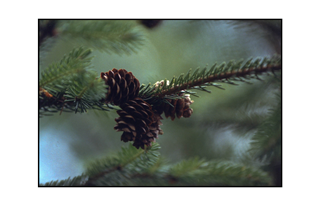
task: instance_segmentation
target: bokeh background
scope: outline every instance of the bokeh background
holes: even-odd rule
[[[117,55],[94,50],[92,63],[98,75],[114,68],[123,68],[131,72],[139,79],[140,83],[152,83],[188,72],[190,68],[194,69],[199,68],[210,67],[215,63],[219,64],[225,61],[242,59],[246,60],[251,57],[270,57],[276,53],[281,54],[281,20],[163,20],[154,27],[149,28],[142,24],[139,25],[147,37],[136,53]],[[196,156],[207,159],[222,159],[260,165],[267,164],[262,160],[258,161],[251,159],[245,153],[250,147],[250,139],[255,133],[258,126],[271,108],[277,104],[275,94],[278,88],[271,76],[263,75],[264,82],[251,79],[252,85],[239,82],[239,86],[223,85],[226,90],[220,90],[216,88],[209,88],[213,93],[198,92],[200,98],[192,97],[194,102],[191,106],[194,112],[190,118],[172,120],[163,118],[161,127],[164,132],[157,141],[161,147],[160,154],[172,163]],[[121,133],[114,130],[115,123],[114,119],[118,116],[115,111],[104,112],[91,110],[83,114],[64,113],[39,119],[39,172],[40,183],[77,176],[84,172],[86,163],[117,151],[128,144],[120,141]],[[49,64],[60,59],[74,48],[82,44],[58,39],[54,43],[47,54],[41,60],[41,68],[45,68]]]

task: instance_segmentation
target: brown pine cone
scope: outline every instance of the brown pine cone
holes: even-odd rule
[[[172,121],[174,120],[176,116],[179,118],[183,117],[182,116],[186,118],[190,117],[194,110],[190,108],[190,106],[193,102],[194,101],[190,99],[190,95],[183,92],[185,90],[182,90],[178,95],[184,97],[180,99],[166,99],[170,104],[166,102],[159,105],[161,106],[155,106],[154,110],[157,110],[159,114],[165,113],[166,118],[171,117]],[[155,83],[155,89],[159,87],[161,88],[164,84],[164,80],[162,80]],[[168,79],[166,85],[167,85],[171,84],[170,83]],[[174,85],[175,84],[171,85],[174,86]]]
[[[105,80],[105,84],[109,86],[108,91],[106,95],[106,103],[112,103],[115,105],[119,105],[124,103],[131,99],[133,99],[137,96],[139,92],[140,86],[139,80],[130,72],[128,72],[124,69],[120,69],[118,70],[114,68],[106,73],[102,72],[101,74],[101,78]]]
[[[182,116],[186,118],[190,117],[193,112],[193,109],[189,107],[193,102],[194,101],[190,99],[190,95],[188,94],[180,93],[179,96],[183,96],[185,98],[177,99],[167,99],[167,101],[171,104],[165,103],[163,103],[162,106],[163,111],[165,114],[166,118],[171,117],[172,121],[176,118],[175,117],[179,118],[179,120]]]
[[[126,142],[130,141],[134,141],[134,145],[137,149],[142,148],[146,145],[151,147],[151,142],[155,142],[154,138],[158,138],[158,134],[162,134],[163,133],[160,127],[161,123],[160,119],[161,119],[160,115],[156,113],[153,113],[152,108],[148,103],[144,101],[140,98],[136,98],[121,105],[122,110],[117,111],[120,117],[115,119],[117,125],[113,128],[119,131],[123,131],[121,138],[122,141]]]
[[[162,135],[163,133],[162,128],[161,130],[160,125],[162,125],[162,122],[159,120],[163,119],[158,113],[154,113],[154,118],[152,124],[148,127],[149,131],[145,134],[143,134],[141,138],[135,140],[133,144],[133,146],[135,146],[137,148],[142,147],[140,148],[144,149],[144,145],[151,146],[151,142],[155,142],[156,141],[155,138],[158,138],[158,134]]]

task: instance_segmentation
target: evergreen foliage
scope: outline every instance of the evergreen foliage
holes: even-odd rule
[[[278,94],[277,96],[277,100],[278,102],[277,106],[269,111],[269,117],[265,120],[260,125],[257,132],[252,139],[250,151],[254,152],[256,157],[261,159],[262,158],[266,156],[268,158],[272,158],[270,157],[275,156],[278,158],[282,157],[281,156],[281,98]]]
[[[184,185],[188,185],[219,186],[250,186],[269,185],[271,184],[271,180],[267,173],[263,171],[253,167],[249,167],[241,164],[237,164],[229,161],[215,160],[207,162],[203,160],[199,160],[198,158],[195,158],[179,163],[171,168],[171,174],[173,178],[173,181],[177,181],[177,184],[182,186]]]
[[[123,148],[118,154],[110,155],[103,159],[95,161],[88,165],[87,170],[83,175],[74,178],[60,181],[52,181],[48,183],[39,186],[200,186],[252,186],[271,185],[271,180],[267,173],[260,169],[222,160],[206,161],[198,158],[194,158],[180,162],[176,164],[169,164],[159,156],[160,145],[156,143],[146,150],[137,149],[130,144],[127,148]]]
[[[263,167],[220,159],[207,160],[195,157],[172,165],[159,155],[160,144],[153,143],[144,149],[138,149],[131,144],[117,153],[109,155],[104,158],[88,164],[85,173],[79,176],[62,180],[52,181],[39,186],[265,186],[280,185],[270,176],[273,172]],[[90,109],[108,111],[114,108],[112,102],[108,105],[105,100],[109,88],[96,72],[92,70],[91,62],[92,58],[91,54],[92,50],[81,47],[74,49],[59,62],[50,64],[46,69],[42,70],[39,76],[39,111],[40,117],[60,112],[78,112],[83,113]],[[242,82],[253,84],[250,80],[255,79],[263,81],[260,77],[265,73],[274,75],[276,80],[281,78],[281,57],[276,55],[271,58],[252,58],[246,61],[242,60],[225,62],[219,65],[215,64],[209,69],[197,69],[193,72],[189,71],[185,74],[173,78],[169,81],[163,80],[162,86],[158,82],[154,84],[142,84],[139,91],[138,97],[150,104],[150,108],[157,108],[163,103],[169,104],[175,108],[167,99],[174,99],[187,98],[182,93],[198,96],[195,91],[203,91],[209,93],[208,86],[224,90],[221,84],[238,85],[234,82]],[[115,21],[91,20],[81,21],[69,20],[56,22],[60,37],[66,38],[85,43],[86,46],[105,51],[120,54],[135,51],[144,39],[143,34],[137,28],[135,21]],[[281,165],[281,126],[281,102],[280,89],[278,95],[278,105],[271,110],[268,117],[258,116],[258,122],[249,117],[240,116],[251,124],[255,123],[258,129],[253,138],[247,155],[253,159],[268,159],[270,165]],[[230,121],[237,121],[230,115]]]
[[[58,112],[63,110],[66,111],[84,112],[88,109],[94,109],[107,110],[112,107],[108,105],[104,105],[100,100],[104,98],[104,94],[106,87],[101,79],[98,79],[95,71],[90,70],[92,57],[89,57],[91,53],[91,49],[78,48],[63,57],[61,61],[57,63],[53,63],[41,72],[40,77],[39,86],[40,90],[39,97],[40,102],[39,103],[40,115],[46,115],[50,112]],[[47,97],[41,94],[41,89],[44,89],[50,93],[53,97]]]
[[[200,70],[198,67],[191,75],[191,68],[186,75],[182,74],[177,78],[173,77],[171,81],[167,81],[167,78],[163,82],[163,86],[156,87],[155,83],[152,87],[150,83],[146,86],[142,84],[140,91],[139,96],[147,100],[148,102],[153,103],[162,98],[167,99],[171,99],[182,98],[176,94],[177,92],[181,92],[189,94],[198,97],[195,92],[189,89],[204,91],[205,92],[212,93],[207,88],[207,86],[212,86],[216,88],[223,89],[222,85],[216,83],[216,82],[229,84],[232,85],[237,85],[234,81],[244,82],[249,84],[253,84],[247,80],[254,79],[262,80],[258,75],[268,72],[272,72],[275,76],[275,71],[281,70],[281,60],[280,56],[276,55],[272,58],[265,58],[262,60],[258,57],[254,62],[252,57],[243,64],[243,59],[235,63],[233,59],[227,63],[223,62],[218,67],[216,62],[207,72],[207,68]]]
[[[89,177],[89,181],[85,184],[88,186],[100,186],[105,185],[109,186],[124,185],[129,185],[133,184],[130,181],[132,176],[146,172],[149,167],[155,164],[160,154],[157,150],[160,148],[158,144],[154,144],[149,148],[147,150],[137,149],[130,144],[128,148],[122,148],[121,152],[116,155],[111,155],[104,159],[91,163],[88,167],[86,173]]]
[[[54,83],[60,85],[65,83],[66,84],[70,84],[71,81],[70,76],[76,76],[77,73],[82,72],[88,67],[90,66],[90,62],[91,58],[89,58],[90,53],[91,55],[91,50],[89,49],[85,50],[82,48],[77,48],[79,49],[75,49],[68,54],[70,55],[65,55],[59,63],[55,63],[51,64],[48,68],[41,73],[39,85],[40,87],[44,87],[49,85],[53,85],[54,87]]]
[[[77,176],[73,178],[69,178],[65,180],[60,180],[59,182],[59,180],[48,182],[44,184],[40,184],[40,186],[82,186],[86,180],[86,177],[83,175],[79,175],[81,176]]]
[[[138,22],[126,20],[121,21],[117,20],[85,20],[81,21],[75,20],[65,20],[59,22],[58,30],[60,31],[60,36],[65,39],[69,41],[79,41],[85,46],[89,46],[102,51],[115,53],[120,54],[124,53],[129,54],[137,51],[138,47],[142,45],[144,40],[144,35],[141,29],[137,27]]]

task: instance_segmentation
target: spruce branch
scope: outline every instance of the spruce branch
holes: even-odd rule
[[[81,186],[87,181],[87,177],[84,175],[79,175],[81,176],[77,176],[73,178],[69,178],[65,180],[60,180],[59,182],[59,180],[48,182],[44,184],[39,184],[39,186]]]
[[[126,148],[122,148],[118,154],[108,157],[104,159],[93,162],[88,166],[86,173],[89,177],[88,181],[85,184],[85,186],[98,185],[103,184],[101,185],[108,184],[106,185],[118,184],[122,185],[129,181],[130,174],[134,173],[137,171],[144,171],[151,165],[155,164],[159,156],[158,150],[160,149],[159,144],[155,143],[150,147],[147,147],[146,150],[141,149],[137,149],[131,144]],[[114,181],[118,179],[120,181]]]
[[[141,29],[138,28],[138,24],[136,21],[124,20],[62,20],[64,21],[59,21],[58,28],[60,36],[66,40],[70,41],[79,42],[79,41],[89,47],[92,47],[101,51],[104,51],[109,53],[113,52],[119,54],[124,53],[129,54],[132,52],[136,52],[140,45],[142,45],[144,40],[144,35]]]
[[[68,112],[74,111],[76,114],[78,111],[85,112],[89,109],[95,109],[107,111],[112,107],[104,103],[103,100],[105,96],[106,86],[102,80],[98,78],[96,72],[90,69],[91,67],[91,61],[92,57],[90,57],[91,49],[85,49],[81,47],[73,50],[67,55],[64,56],[61,61],[57,63],[53,63],[50,65],[40,73],[39,90],[39,104],[40,116],[50,115],[50,113],[63,112],[61,111]]]
[[[280,57],[267,58],[261,59],[223,63],[219,65],[215,64],[209,69],[196,69],[193,73],[189,72],[173,78],[169,81],[166,79],[153,85],[141,85],[132,73],[122,69],[114,69],[100,75],[100,79],[91,68],[91,49],[76,48],[72,51],[59,62],[52,64],[46,69],[41,72],[39,86],[39,105],[40,115],[47,115],[58,112],[85,112],[89,109],[107,110],[112,107],[108,104],[118,105],[121,109],[117,111],[120,117],[116,118],[116,130],[124,132],[120,139],[125,142],[134,141],[133,145],[123,149],[117,154],[95,162],[91,163],[84,174],[76,177],[60,181],[52,181],[40,186],[71,186],[80,185],[84,186],[115,185],[131,186],[136,185],[163,185],[167,186],[214,185],[232,186],[259,185],[267,186],[272,184],[269,175],[259,168],[220,160],[207,161],[199,158],[189,159],[173,165],[168,164],[161,159],[158,151],[160,147],[155,141],[159,134],[163,133],[160,127],[163,113],[172,119],[183,117],[190,117],[193,111],[189,106],[193,103],[189,95],[197,96],[193,90],[198,90],[210,93],[208,86],[224,89],[220,83],[232,85],[239,85],[235,82],[253,83],[247,80],[256,79],[261,80],[260,75],[272,73],[276,76],[275,72],[280,71],[282,67]],[[59,21],[59,36],[72,40],[84,42],[89,45],[100,50],[117,53],[130,53],[140,46],[143,40],[143,35],[132,21],[103,21],[90,20],[86,21]],[[277,107],[270,116],[259,129],[251,144],[256,156],[279,156],[281,152],[281,107]]]
[[[200,71],[199,69],[195,70],[192,75],[190,70],[185,76],[185,78],[183,74],[177,78],[173,77],[169,84],[165,80],[163,87],[158,87],[157,91],[154,92],[153,95],[161,99],[168,95],[175,94],[183,90],[193,89],[204,91],[210,93],[211,92],[205,88],[208,86],[212,86],[223,89],[221,86],[213,82],[218,82],[227,83],[232,85],[236,85],[233,81],[240,81],[249,83],[243,79],[250,79],[252,78],[261,79],[257,76],[267,72],[273,72],[278,71],[282,68],[281,64],[281,60],[279,56],[275,56],[271,59],[265,58],[262,60],[258,58],[253,62],[251,58],[242,66],[243,59],[235,64],[232,60],[227,64],[223,62],[220,66],[214,65],[207,72],[205,68]],[[151,94],[152,90],[149,89],[149,97]]]
[[[259,126],[258,130],[252,139],[251,146],[250,150],[247,152],[253,152],[256,157],[261,159],[265,157],[270,158],[273,156],[277,159],[281,159],[281,99],[280,95],[277,95],[277,99],[278,103],[276,107],[269,110],[269,117]]]
[[[92,57],[89,57],[92,51],[91,49],[85,49],[81,47],[77,49],[73,49],[68,55],[65,55],[59,63],[53,63],[47,67],[44,71],[41,72],[40,77],[39,87],[41,88],[45,87],[54,83],[56,84],[60,84],[69,83],[70,75],[75,75],[80,72],[86,70],[90,65],[90,64]]]
[[[223,185],[244,186],[242,185],[251,186],[271,186],[272,184],[270,176],[267,173],[260,169],[255,167],[236,163],[227,161],[211,161],[208,166],[211,174],[206,181],[212,181],[219,185]]]
[[[204,161],[196,157],[188,160],[185,160],[171,167],[167,175],[171,184],[184,184],[188,183],[193,182],[193,183],[198,182],[198,177],[196,176],[207,175],[207,170],[203,168],[208,164]]]
[[[104,159],[98,160],[89,164],[86,173],[74,178],[60,181],[53,181],[43,184],[39,186],[267,186],[271,185],[271,179],[267,173],[256,167],[239,164],[228,161],[219,160],[205,161],[204,159],[192,158],[188,160],[184,160],[176,164],[170,164],[160,157],[158,144],[154,144],[145,150],[140,149],[138,150],[131,145],[126,148],[122,148],[117,154],[108,156]]]
[[[266,172],[262,171],[262,170],[252,166],[247,166],[240,164],[234,163],[229,161],[217,160],[208,161],[202,160],[198,158],[193,158],[181,162],[176,165],[172,166],[168,174],[167,174],[170,179],[170,184],[173,186],[191,186],[195,185],[200,186],[260,186],[264,186],[271,185],[271,179]]]

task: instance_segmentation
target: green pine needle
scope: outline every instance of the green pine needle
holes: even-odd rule
[[[282,116],[281,109],[281,99],[280,95],[277,96],[278,104],[275,108],[274,108],[269,111],[269,116],[259,127],[257,132],[252,139],[251,145],[251,149],[247,152],[253,152],[255,156],[261,159],[267,157],[267,158],[271,158],[271,156],[275,156],[276,158],[280,158],[281,156],[281,114]]]
[[[92,51],[91,49],[85,49],[81,47],[80,48],[74,49],[67,55],[65,55],[59,63],[53,63],[40,73],[40,78],[39,87],[43,88],[51,86],[54,86],[58,89],[62,85],[66,85],[66,84],[70,83],[70,76],[75,76],[79,73],[82,72],[90,66],[90,64],[92,57],[89,57]],[[56,85],[60,85],[59,86],[55,86]]]
[[[60,180],[59,182],[59,180],[48,182],[44,184],[40,184],[39,186],[81,186],[85,183],[86,179],[86,176],[82,175],[78,176],[75,176],[77,177],[71,178],[69,176],[69,178],[65,180]]]
[[[79,42],[83,45],[94,48],[98,50],[103,51],[110,53],[115,53],[120,54],[124,53],[129,54],[132,52],[136,52],[143,43],[145,39],[143,31],[139,28],[137,22],[132,20],[68,20],[59,21],[59,26],[60,36],[66,40],[69,41]]]
[[[224,62],[219,65],[215,64],[207,71],[207,68],[201,69],[197,68],[191,75],[191,70],[188,71],[186,75],[182,74],[177,78],[173,77],[169,83],[169,85],[165,79],[163,86],[159,86],[155,89],[147,89],[145,88],[140,91],[139,96],[145,99],[150,99],[149,102],[156,102],[161,99],[166,98],[170,95],[176,95],[183,90],[198,90],[210,93],[206,86],[212,86],[220,89],[224,89],[221,84],[217,84],[217,82],[221,83],[225,83],[231,85],[239,85],[234,81],[244,82],[242,83],[253,84],[245,80],[256,79],[261,80],[258,75],[265,73],[277,71],[281,69],[281,58],[276,55],[270,59],[265,57],[262,61],[261,58],[257,58],[254,62],[252,57],[243,64],[243,58],[237,62],[233,60],[229,61],[228,63]],[[194,93],[190,93],[191,95],[198,96]]]

